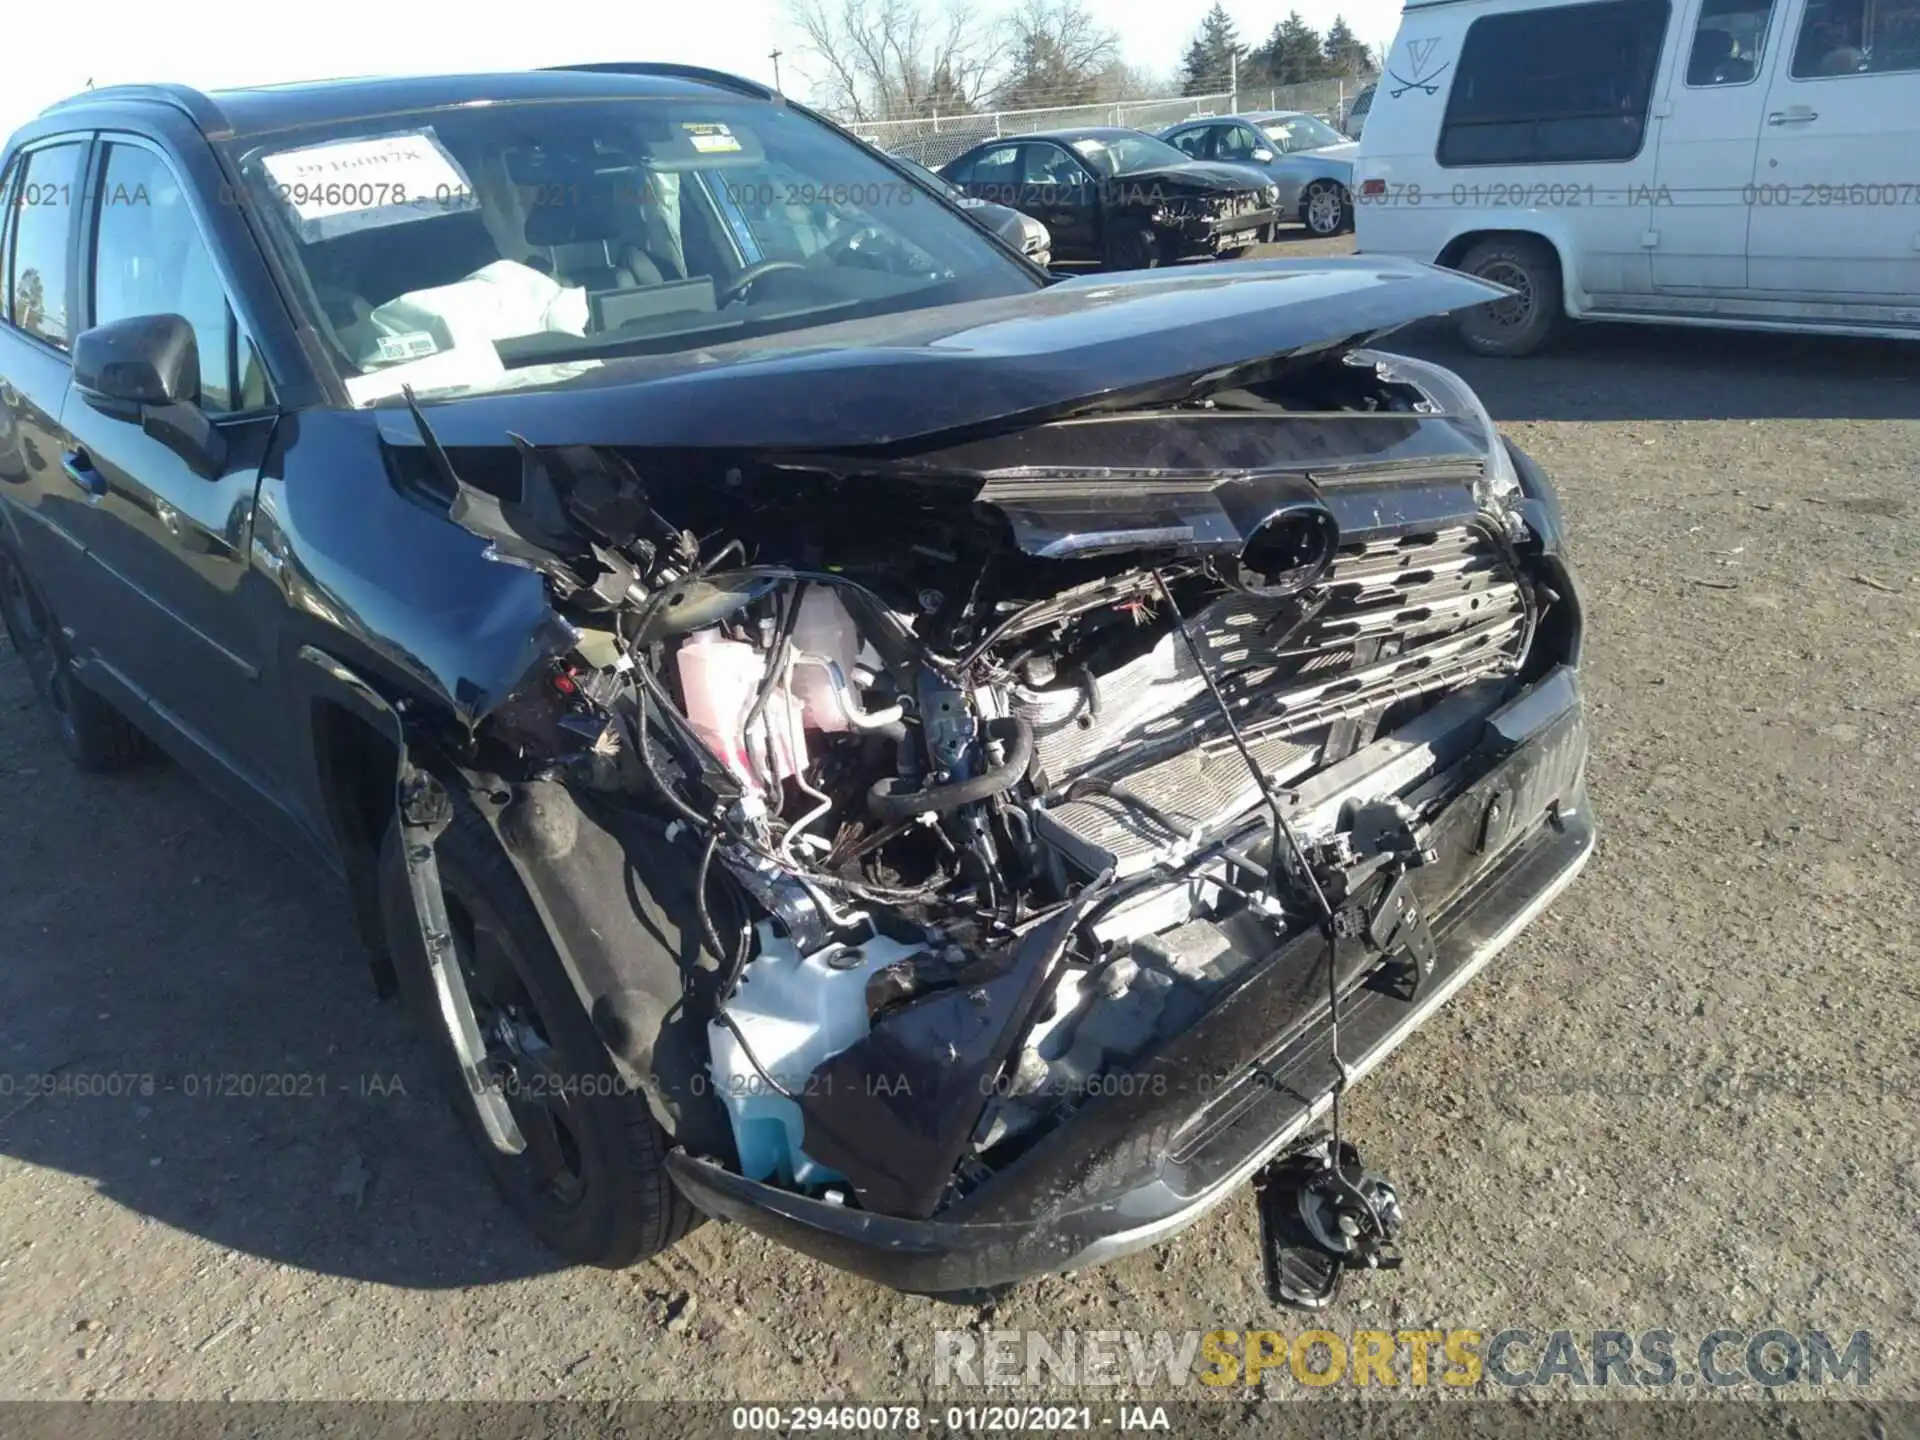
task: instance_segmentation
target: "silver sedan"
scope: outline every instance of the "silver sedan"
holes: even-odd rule
[[[1353,219],[1352,180],[1353,158],[1360,146],[1317,117],[1301,112],[1258,112],[1244,115],[1215,116],[1181,122],[1161,132],[1161,139],[1195,158],[1244,165],[1267,174],[1280,188],[1281,215],[1297,220],[1316,236],[1334,236],[1351,228]]]

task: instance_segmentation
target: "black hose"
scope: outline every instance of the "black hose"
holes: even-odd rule
[[[888,823],[908,820],[923,813],[944,813],[988,799],[1012,788],[1026,773],[1032,760],[1034,737],[1031,725],[1023,719],[1010,717],[985,721],[982,728],[987,738],[1002,741],[1006,747],[1006,760],[970,779],[924,789],[897,792],[893,789],[900,777],[884,777],[869,790],[869,810],[880,820]]]

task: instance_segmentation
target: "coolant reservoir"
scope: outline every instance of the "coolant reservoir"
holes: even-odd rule
[[[804,592],[792,636],[797,655],[828,661],[839,667],[842,677],[851,677],[862,645],[855,622],[833,590],[821,585],[812,585]],[[826,671],[819,665],[802,659],[794,668],[791,687],[803,708],[806,728],[835,732],[850,729],[848,718]]]
[[[688,635],[676,655],[688,721],[715,756],[746,785],[759,790],[769,789],[804,767],[806,760],[798,706],[782,688],[770,695],[755,730],[769,737],[775,774],[763,775],[749,752],[743,725],[765,675],[765,657],[750,644],[728,639],[719,630],[705,630]]]

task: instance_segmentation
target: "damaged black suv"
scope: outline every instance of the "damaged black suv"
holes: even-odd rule
[[[1054,281],[984,233],[943,195],[798,105],[742,80],[677,66],[634,66],[500,76],[371,80],[207,94],[171,87],[103,88],[50,108],[7,143],[0,250],[0,607],[71,757],[99,771],[163,750],[343,877],[385,985],[415,1006],[459,1111],[509,1202],[564,1257],[616,1266],[671,1244],[698,1213],[728,1218],[889,1285],[950,1296],[1093,1262],[1163,1238],[1257,1175],[1277,1239],[1337,1257],[1389,1238],[1392,1194],[1313,1127],[1324,1112],[1554,897],[1589,856],[1578,601],[1551,486],[1447,370],[1365,348],[1390,328],[1502,293],[1457,273],[1361,258]]]

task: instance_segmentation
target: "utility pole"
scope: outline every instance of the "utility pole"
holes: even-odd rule
[[[775,85],[776,91],[783,93],[780,77],[779,65],[780,57],[784,52],[776,46],[768,53],[773,66]]]
[[[1229,54],[1230,64],[1230,98],[1229,113],[1237,114],[1239,110],[1237,72],[1238,59],[1237,51],[1230,50]]]

